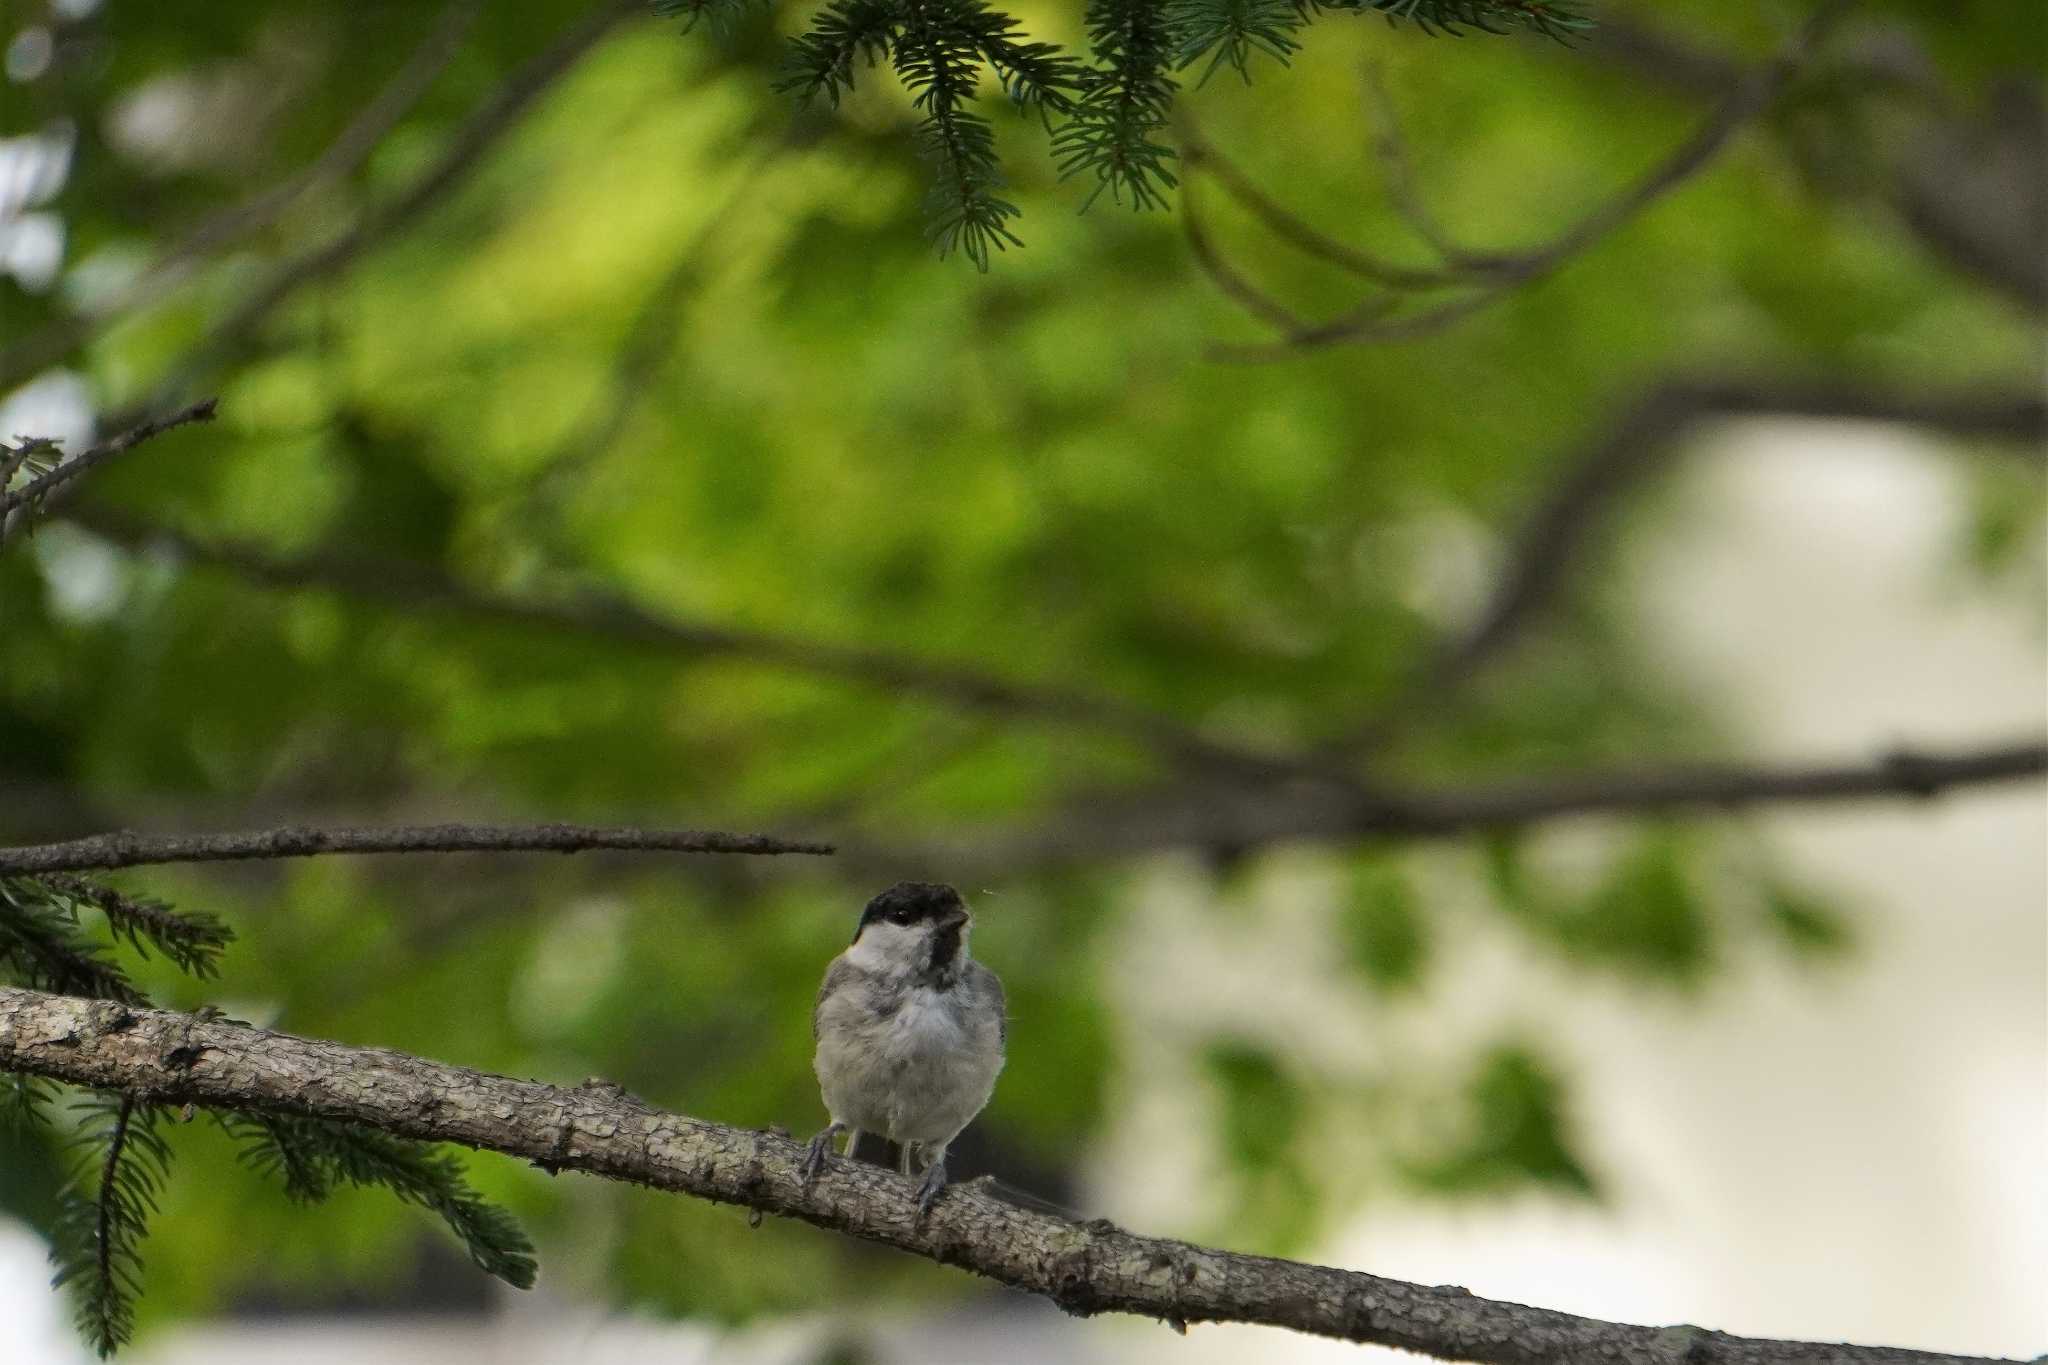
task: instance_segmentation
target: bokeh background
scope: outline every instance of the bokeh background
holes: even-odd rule
[[[997,118],[1026,242],[981,274],[924,241],[908,99],[881,73],[838,111],[796,112],[771,84],[793,9],[689,33],[623,7],[6,0],[0,132],[0,433],[87,442],[143,411],[217,392],[221,418],[138,449],[0,555],[0,838],[325,821],[564,820],[815,833],[842,846],[832,862],[630,857],[327,860],[125,873],[119,884],[227,916],[240,936],[217,983],[136,968],[164,997],[315,1035],[568,1082],[599,1074],[684,1113],[805,1133],[823,1122],[809,1068],[811,994],[868,893],[899,875],[958,881],[1013,1004],[1011,1065],[958,1162],[1093,1216],[1616,1318],[2034,1356],[2048,1271],[2048,813],[2037,781],[1830,806],[1616,813],[1389,840],[1314,818],[1327,790],[1197,763],[1160,734],[1334,763],[1383,788],[1424,794],[1692,764],[1852,764],[2037,739],[2044,719],[2042,445],[2035,425],[1978,416],[2040,401],[2043,18],[2024,5],[1859,6],[1781,101],[1678,189],[1551,273],[1432,336],[1227,364],[1211,348],[1268,335],[1204,271],[1178,213],[1081,206],[1030,121]],[[150,1236],[140,1361],[333,1360],[1309,1360],[1357,1353],[1272,1332],[1075,1321],[936,1267],[740,1212],[473,1158],[473,1179],[529,1224],[544,1267],[532,1296],[497,1291],[415,1212],[372,1192],[298,1210],[194,1124]],[[1404,261],[1428,258],[1375,146],[1367,62],[1399,111],[1416,184],[1460,240],[1508,250],[1545,239],[1670,153],[1803,11],[1688,1],[1601,11],[1606,31],[1578,46],[1324,19],[1293,62],[1190,91],[1203,136],[1308,223]],[[1658,432],[1501,648],[1425,686],[1414,681],[1482,609],[1528,518],[1653,394],[1705,383],[1777,397]],[[64,1149],[0,1137],[0,1360],[78,1359],[37,1243]],[[1208,236],[1276,297],[1321,316],[1360,291],[1203,184]],[[1074,40],[1072,7],[1030,5],[1033,31]],[[1149,720],[1076,718],[1075,692]]]

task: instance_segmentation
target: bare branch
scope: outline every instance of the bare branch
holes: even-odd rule
[[[1437,332],[1491,305],[1512,290],[1550,274],[1690,180],[1714,160],[1740,133],[1775,101],[1848,7],[1850,0],[1823,0],[1774,60],[1748,74],[1728,91],[1717,110],[1689,137],[1646,174],[1538,247],[1511,253],[1474,253],[1452,244],[1419,201],[1408,178],[1405,155],[1392,124],[1384,122],[1378,146],[1395,160],[1394,191],[1406,217],[1446,258],[1444,270],[1408,271],[1392,287],[1413,290],[1470,286],[1475,290],[1390,318],[1384,297],[1373,296],[1322,324],[1286,332],[1274,343],[1211,346],[1212,358],[1248,363],[1282,359],[1300,350],[1351,342],[1407,340]],[[1383,263],[1372,262],[1372,274],[1385,274]]]
[[[1297,331],[1311,324],[1261,290],[1223,256],[1208,234],[1200,210],[1192,168],[1182,190],[1180,212],[1184,231],[1195,260],[1220,291],[1248,312],[1284,332]],[[1184,165],[1193,168],[1201,163],[1190,152],[1184,159]]]
[[[766,146],[737,176],[720,205],[706,217],[665,274],[640,302],[612,365],[606,393],[592,400],[579,424],[536,469],[523,501],[533,512],[553,505],[554,491],[596,463],[618,442],[642,399],[675,350],[680,330],[677,314],[691,284],[704,276],[711,249],[742,207],[752,200],[765,173],[789,148],[798,132],[793,124],[787,134]]]
[[[282,560],[248,544],[202,541],[167,530],[146,527],[97,508],[69,512],[71,519],[109,539],[136,549],[161,548],[189,561],[228,570],[253,583],[275,588],[327,590],[530,628],[564,630],[688,656],[727,655],[846,680],[860,685],[912,693],[963,709],[997,712],[1127,737],[1187,765],[1222,771],[1311,778],[1342,787],[1355,785],[1355,777],[1338,767],[1236,747],[1208,739],[1176,719],[1136,703],[1054,684],[1012,681],[965,666],[858,645],[843,645],[658,615],[616,596],[590,591],[552,600],[512,597],[469,587],[430,567],[321,553]]]
[[[479,0],[454,0],[413,54],[319,156],[291,176],[248,199],[208,217],[150,263],[134,281],[90,309],[53,323],[0,354],[0,392],[45,368],[122,318],[159,300],[189,277],[194,266],[205,258],[268,227],[304,197],[357,171],[389,131],[414,107],[454,55],[479,10]]]
[[[187,353],[158,385],[159,392],[175,392],[207,366],[242,346],[277,307],[304,286],[342,270],[369,249],[411,224],[479,165],[490,150],[517,125],[526,112],[622,22],[645,11],[645,0],[605,0],[573,24],[546,50],[515,71],[456,132],[439,157],[390,200],[366,211],[352,226],[326,242],[280,264],[258,284]]]
[[[836,850],[829,844],[785,840],[758,834],[567,825],[501,826],[445,824],[424,826],[334,827],[289,826],[266,830],[206,835],[150,835],[118,831],[57,843],[0,849],[0,874],[34,874],[86,870],[109,870],[143,865],[390,853],[523,852],[573,853],[591,850],[612,850],[764,855],[783,854],[829,855]]]
[[[0,987],[0,1068],[168,1103],[191,1102],[343,1120],[412,1139],[460,1143],[527,1160],[546,1170],[580,1171],[792,1218],[962,1268],[1044,1298],[1079,1316],[1114,1311],[1156,1317],[1180,1327],[1201,1321],[1254,1323],[1495,1365],[1556,1365],[1593,1360],[1635,1365],[1702,1359],[1729,1365],[1962,1365],[1971,1358],[1900,1349],[1740,1338],[1691,1326],[1659,1328],[1619,1324],[1483,1298],[1452,1286],[1427,1286],[1269,1257],[1249,1256],[1131,1233],[1105,1220],[1079,1222],[1001,1200],[970,1185],[952,1188],[921,1218],[911,1181],[870,1164],[834,1159],[811,1185],[800,1177],[801,1146],[780,1134],[739,1129],[652,1108],[616,1087],[593,1083],[572,1089],[445,1065],[395,1051],[345,1046],[206,1018]]]
[[[10,492],[0,491],[0,544],[4,542],[13,528],[82,474],[167,431],[190,423],[211,421],[216,414],[217,398],[208,398],[164,417],[144,421],[117,436],[90,448]]]
[[[1470,624],[1444,643],[1375,718],[1329,748],[1333,756],[1382,745],[1391,729],[1442,703],[1512,642],[1561,585],[1575,557],[1608,508],[1677,453],[1679,436],[1703,420],[1734,417],[1789,416],[1911,424],[1958,437],[1997,439],[1999,449],[2039,465],[2048,453],[2048,399],[2028,392],[1898,392],[1833,381],[1802,382],[1751,377],[1667,380],[1652,387],[1588,445],[1563,461],[1562,475],[1515,536],[1486,604]]]
[[[1203,171],[1216,180],[1234,200],[1275,236],[1314,259],[1322,260],[1376,284],[1397,290],[1432,288],[1446,282],[1440,270],[1399,265],[1327,236],[1281,206],[1267,194],[1242,169],[1208,140],[1191,118],[1183,113],[1179,119],[1183,163],[1191,177]]]
[[[1177,849],[1207,849],[1234,854],[1278,844],[1443,839],[1587,815],[1645,816],[1937,796],[1954,789],[2038,778],[2048,771],[2048,743],[2031,740],[1948,754],[1901,749],[1861,764],[1757,765],[1718,763],[1608,769],[1502,782],[1423,788],[1387,788],[1360,800],[1323,790],[1241,786],[1183,787],[1099,799],[1046,823],[993,829],[894,849],[852,847],[848,857],[859,866],[938,866],[960,879],[980,872],[1056,866]]]
[[[1846,155],[1827,134],[1831,126],[1812,120],[1783,120],[1775,130],[1814,185],[1837,194],[1873,190],[1892,203],[1900,223],[1933,253],[2036,314],[2048,309],[2048,257],[2039,248],[2048,234],[2048,179],[2040,82],[2015,72],[1987,93],[1951,88],[1908,26],[1882,22],[1866,25],[1833,57],[1827,74],[1831,87],[1893,96],[1882,131]],[[1587,51],[1689,96],[1719,97],[1740,82],[1742,62],[1663,27],[1609,12],[1595,31]]]

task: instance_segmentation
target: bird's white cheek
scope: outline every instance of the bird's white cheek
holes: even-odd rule
[[[846,959],[861,970],[878,974],[900,971],[916,965],[919,960],[919,936],[914,930],[879,922],[867,927],[845,955]]]

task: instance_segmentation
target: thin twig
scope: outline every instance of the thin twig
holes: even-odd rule
[[[1358,780],[1341,767],[1299,763],[1282,754],[1246,749],[1209,739],[1167,714],[1122,699],[1056,684],[1013,681],[968,666],[858,645],[845,645],[659,615],[616,596],[593,591],[547,600],[508,596],[470,587],[431,567],[327,553],[282,559],[250,544],[201,540],[162,528],[146,527],[100,508],[70,511],[70,518],[113,541],[138,549],[161,549],[186,560],[230,571],[249,582],[272,588],[333,590],[417,608],[446,610],[530,628],[567,630],[688,656],[731,655],[873,687],[916,694],[966,709],[998,712],[1126,737],[1181,764],[1216,771],[1307,779],[1342,788],[1355,788]]]
[[[1272,343],[1214,346],[1208,353],[1215,359],[1237,362],[1266,362],[1282,359],[1301,350],[1351,342],[1408,340],[1432,334],[1483,310],[1512,290],[1556,271],[1697,175],[1779,97],[1853,0],[1823,0],[1778,55],[1733,87],[1708,119],[1649,172],[1539,246],[1518,252],[1474,254],[1457,247],[1445,271],[1408,272],[1408,283],[1393,286],[1427,290],[1465,284],[1483,286],[1476,291],[1389,319],[1376,297],[1312,328],[1291,330]],[[1405,214],[1413,224],[1415,204]],[[1424,209],[1421,221],[1433,223]]]
[[[845,858],[855,867],[939,867],[960,881],[988,873],[1064,866],[1183,849],[1223,851],[1234,855],[1276,845],[1441,840],[1583,816],[1631,817],[1928,798],[1959,789],[2037,779],[2048,773],[2048,742],[2029,740],[1966,751],[1928,752],[1902,749],[1862,763],[1765,764],[1705,763],[1606,769],[1488,783],[1383,789],[1367,800],[1348,800],[1327,791],[1192,785],[1101,798],[1051,819],[893,845],[849,840]]]
[[[115,437],[90,448],[10,492],[0,491],[0,544],[6,540],[12,528],[85,472],[120,456],[157,435],[190,423],[211,421],[216,414],[217,398],[207,398],[165,417],[144,421]]]
[[[1462,689],[1485,663],[1502,653],[1559,587],[1579,550],[1607,509],[1677,452],[1680,435],[1704,420],[1729,417],[1788,416],[1910,424],[1962,438],[1995,440],[1992,449],[2040,465],[2048,458],[2048,399],[2027,392],[1904,392],[1831,381],[1799,382],[1758,376],[1711,379],[1671,379],[1653,385],[1582,450],[1561,461],[1563,472],[1516,533],[1484,606],[1468,625],[1442,644],[1375,716],[1326,750],[1332,761],[1383,745],[1394,727],[1411,723]]]
[[[1312,258],[1332,264],[1370,282],[1397,290],[1432,288],[1445,283],[1441,270],[1398,265],[1323,234],[1273,200],[1232,160],[1218,149],[1191,118],[1182,114],[1178,117],[1184,162],[1191,176],[1198,170],[1211,176],[1251,215],[1277,237]]]
[[[18,444],[10,445],[0,439],[0,495],[4,493],[22,467],[33,457],[56,449],[56,442],[46,437],[18,437]]]
[[[758,835],[685,830],[567,825],[505,826],[442,824],[421,826],[347,827],[289,826],[266,830],[206,835],[152,835],[116,831],[59,843],[0,848],[0,874],[32,874],[180,863],[274,859],[334,855],[482,852],[575,852],[603,850],[762,855],[789,854],[830,855],[833,845]]]
[[[1442,283],[1454,283],[1460,271],[1489,271],[1497,267],[1499,256],[1472,252],[1453,239],[1428,204],[1420,185],[1401,125],[1399,115],[1379,62],[1367,62],[1363,77],[1366,109],[1373,133],[1372,144],[1386,180],[1389,198],[1397,211],[1415,233],[1454,270],[1443,277]]]
[[[1195,179],[1191,173],[1184,183],[1180,205],[1180,215],[1190,249],[1197,263],[1220,291],[1250,313],[1264,320],[1282,332],[1295,332],[1311,325],[1308,321],[1281,304],[1254,284],[1223,256],[1208,234],[1201,215]],[[1191,158],[1186,163],[1191,167],[1197,163]]]
[[[493,1150],[554,1171],[579,1171],[787,1217],[972,1271],[1080,1314],[1131,1313],[1175,1324],[1240,1321],[1494,1365],[1554,1365],[1590,1361],[1651,1365],[1693,1360],[1750,1365],[1983,1365],[1969,1358],[1902,1349],[1744,1338],[1690,1326],[1633,1326],[1479,1297],[1453,1286],[1429,1286],[1276,1258],[1247,1255],[1133,1233],[1104,1220],[1084,1222],[1003,1200],[978,1187],[956,1185],[921,1215],[912,1180],[867,1163],[835,1158],[810,1182],[801,1173],[804,1148],[779,1133],[740,1129],[653,1108],[617,1087],[591,1083],[573,1089],[446,1065],[399,1052],[309,1039],[214,1019],[0,987],[0,1068],[172,1103],[189,1102],[361,1124],[396,1136]]]
[[[484,161],[486,153],[519,124],[520,118],[622,22],[646,11],[646,0],[605,0],[569,27],[549,48],[516,70],[455,133],[441,155],[391,199],[366,211],[352,226],[324,243],[278,265],[174,365],[158,386],[158,392],[175,392],[206,367],[242,346],[280,304],[306,285],[337,272],[441,202],[447,193]]]
[[[351,176],[423,96],[457,51],[480,8],[480,0],[454,0],[405,63],[313,161],[261,193],[210,216],[157,256],[133,282],[87,310],[52,323],[0,355],[0,392],[45,368],[119,320],[160,300],[187,279],[198,262],[267,228],[307,195]]]
[[[705,273],[710,250],[743,206],[751,200],[765,173],[787,151],[797,131],[793,124],[789,133],[765,147],[737,177],[720,205],[704,220],[668,270],[640,302],[612,365],[606,393],[592,401],[575,430],[539,463],[530,480],[525,501],[530,509],[552,505],[555,490],[598,462],[616,444],[651,385],[674,352],[681,329],[676,314],[690,285]]]

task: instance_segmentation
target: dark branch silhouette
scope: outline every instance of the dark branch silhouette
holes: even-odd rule
[[[164,417],[147,420],[58,464],[12,491],[0,491],[0,542],[4,542],[12,531],[88,471],[121,456],[133,448],[165,432],[191,423],[211,421],[215,415],[217,400],[210,397]]]
[[[1240,748],[1208,739],[1173,717],[1133,702],[1055,684],[1012,681],[971,667],[860,645],[845,645],[661,615],[612,595],[591,590],[546,600],[503,595],[465,585],[433,567],[330,553],[281,558],[246,543],[201,540],[163,528],[146,527],[103,508],[70,510],[69,518],[114,542],[136,549],[159,549],[193,563],[230,571],[248,582],[272,588],[330,590],[415,608],[445,610],[527,628],[571,632],[689,656],[728,655],[927,697],[962,709],[995,712],[1122,736],[1188,766],[1229,772],[1313,778],[1337,786],[1355,786],[1355,778],[1338,767]]]
[[[131,283],[84,311],[54,322],[0,354],[0,392],[32,376],[125,317],[160,300],[189,277],[199,262],[267,228],[307,195],[351,176],[428,90],[460,46],[480,7],[479,0],[455,0],[402,67],[313,161],[280,182],[203,220],[162,253]]]
[[[1597,1360],[1632,1365],[1703,1361],[1732,1365],[1958,1365],[1973,1358],[1899,1349],[1743,1338],[1691,1326],[1640,1327],[1482,1298],[1454,1286],[1427,1286],[1283,1259],[1245,1255],[1136,1234],[1104,1220],[1080,1222],[996,1198],[971,1184],[952,1188],[922,1217],[911,1181],[871,1165],[834,1158],[813,1184],[798,1174],[803,1148],[781,1133],[739,1129],[655,1109],[617,1087],[594,1081],[572,1089],[450,1066],[390,1050],[344,1046],[214,1019],[0,987],[0,1067],[173,1105],[185,1101],[343,1121],[414,1139],[460,1143],[527,1160],[547,1171],[579,1171],[788,1217],[953,1265],[1053,1301],[1074,1315],[1117,1312],[1152,1316],[1181,1327],[1200,1322],[1248,1322],[1494,1365],[1550,1365]]]
[[[1281,239],[1396,294],[1372,293],[1352,308],[1322,323],[1285,330],[1273,343],[1211,346],[1213,358],[1240,362],[1277,361],[1301,350],[1352,342],[1409,340],[1437,332],[1495,303],[1511,291],[1554,272],[1699,174],[1779,97],[1848,7],[1847,0],[1823,0],[1774,59],[1742,77],[1700,127],[1639,179],[1537,247],[1511,252],[1477,252],[1455,245],[1424,206],[1413,185],[1404,147],[1389,108],[1381,111],[1377,149],[1387,167],[1395,202],[1417,236],[1437,249],[1442,266],[1419,270],[1398,266],[1337,243],[1280,208],[1262,193],[1242,194],[1251,181],[1210,146],[1198,143],[1194,164],[1209,167],[1268,227],[1286,221]],[[1411,312],[1389,312],[1399,294],[1465,290]]]
[[[1472,622],[1443,643],[1378,716],[1329,748],[1333,758],[1384,744],[1393,729],[1410,724],[1451,696],[1514,641],[1563,583],[1578,553],[1610,507],[1679,452],[1681,436],[1700,422],[1717,418],[1791,416],[1907,424],[1962,438],[1994,440],[1988,449],[2040,466],[2048,436],[2048,398],[2027,392],[1903,392],[1825,380],[1804,382],[1756,377],[1671,379],[1652,385],[1584,448],[1564,458],[1562,473],[1514,537],[1486,602]]]
[[[942,867],[958,878],[1178,849],[1204,849],[1236,854],[1277,844],[1443,839],[1579,816],[1641,816],[1864,801],[1931,798],[1954,789],[2034,779],[2048,773],[2048,742],[2029,740],[1952,753],[1900,749],[1860,764],[1795,764],[1687,763],[1592,770],[1541,777],[1423,788],[1385,788],[1362,798],[1311,787],[1200,786],[1191,784],[1101,795],[1045,822],[999,827],[891,848],[849,840],[846,855],[854,866]]]
[[[157,393],[175,393],[216,362],[240,349],[253,337],[272,312],[304,286],[342,270],[375,245],[402,230],[435,206],[482,162],[488,152],[519,124],[522,117],[623,21],[647,11],[646,0],[604,0],[568,28],[551,46],[512,73],[454,134],[441,154],[392,198],[365,211],[350,227],[323,243],[279,264],[211,327],[206,336],[174,364],[157,386]]]
[[[832,854],[832,845],[755,835],[685,830],[567,825],[503,826],[444,824],[423,826],[339,827],[288,826],[266,830],[204,835],[147,835],[120,830],[59,843],[0,849],[0,874],[28,874],[113,869],[156,864],[272,859],[337,854],[492,852],[574,852],[608,850],[738,854]]]

